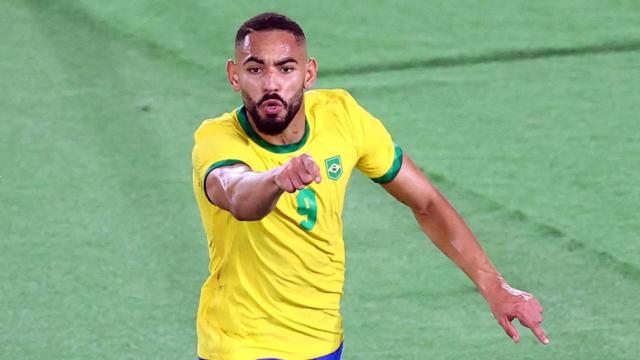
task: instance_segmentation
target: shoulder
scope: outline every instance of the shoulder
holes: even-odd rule
[[[225,141],[238,140],[242,138],[242,132],[238,124],[236,110],[222,114],[217,117],[204,120],[195,131],[194,136],[194,140],[196,144],[203,141],[214,140],[215,138],[216,142]]]
[[[196,130],[194,134],[194,143],[192,151],[192,161],[195,167],[201,170],[218,161],[233,159],[245,159],[248,153],[247,148],[249,141],[247,137],[241,129],[237,119],[237,109],[214,118],[204,120]]]
[[[368,124],[368,119],[373,118],[371,114],[357,102],[355,98],[347,91],[343,89],[329,89],[327,90],[314,90],[307,92],[305,101],[308,101],[308,105],[309,113],[324,118],[333,117],[336,122],[353,130]]]
[[[354,115],[361,107],[350,93],[343,89],[320,89],[316,90],[307,91],[305,100],[308,104],[309,109],[326,109],[331,111],[350,115]]]
[[[248,146],[249,140],[241,128],[237,119],[237,109],[231,112],[225,113],[218,117],[204,120],[196,130],[194,134],[194,143],[192,152],[193,162],[217,156],[230,156],[245,152]]]
[[[343,89],[320,89],[308,91],[305,95],[305,106],[309,114],[313,117],[326,120],[331,119],[331,123],[335,126],[344,127],[351,129],[354,125],[360,121],[361,113],[362,108],[360,106],[349,92]]]
[[[316,89],[305,92],[305,100],[311,106],[336,107],[342,107],[346,109],[356,104],[356,102],[352,95],[347,91],[343,89]]]

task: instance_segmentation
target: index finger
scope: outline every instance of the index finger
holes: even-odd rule
[[[321,180],[320,171],[319,167],[311,156],[307,155],[302,157],[302,162],[305,168],[308,172],[309,174],[313,176],[316,183],[320,183]]]
[[[545,345],[550,343],[550,341],[545,334],[539,323],[534,323],[530,328],[535,335],[541,343],[545,344]]]

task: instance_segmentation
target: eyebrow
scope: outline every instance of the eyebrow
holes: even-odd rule
[[[251,56],[242,62],[243,65],[249,62],[253,62],[251,61],[261,64],[265,64],[264,60],[258,58],[254,56]]]
[[[276,62],[275,64],[276,66],[280,66],[290,62],[296,63],[296,64],[298,63],[295,59],[291,57],[286,57],[288,58],[285,58]]]
[[[242,64],[244,65],[250,62],[256,62],[256,63],[264,65],[265,61],[259,58],[254,56],[251,56],[244,60]],[[276,62],[274,66],[280,66],[290,62],[298,64],[298,61],[291,57],[288,57],[283,59]]]

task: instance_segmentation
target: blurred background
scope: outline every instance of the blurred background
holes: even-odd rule
[[[0,352],[0,359],[195,359],[195,317],[200,287],[207,275],[207,247],[192,191],[190,155],[194,131],[201,121],[237,107],[241,98],[226,85],[225,60],[233,56],[234,33],[243,21],[263,11],[279,11],[297,20],[306,32],[311,55],[319,60],[318,88],[345,88],[388,127],[396,141],[424,170],[467,220],[500,271],[513,286],[536,294],[545,308],[545,328],[553,344],[543,347],[522,326],[523,339],[516,346],[504,334],[471,282],[427,240],[413,220],[411,213],[359,173],[351,181],[344,216],[348,267],[343,310],[345,321],[345,359],[636,359],[640,350],[637,338],[640,290],[640,186],[640,2],[631,0],[579,1],[302,1],[69,1],[7,0],[0,2]]]

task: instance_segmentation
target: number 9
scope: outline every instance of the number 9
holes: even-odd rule
[[[309,188],[305,188],[298,191],[297,198],[297,203],[298,207],[297,210],[298,214],[302,215],[308,217],[300,223],[300,227],[307,231],[311,231],[316,224],[317,212],[317,208],[315,192]]]

